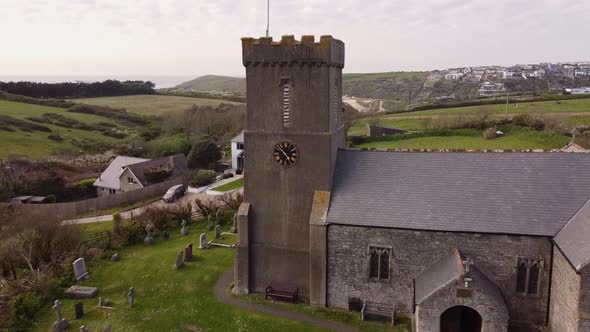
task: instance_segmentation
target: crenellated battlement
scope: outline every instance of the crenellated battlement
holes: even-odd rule
[[[293,65],[297,64],[304,65],[325,65],[340,68],[344,68],[344,43],[341,41],[330,36],[321,36],[319,42],[315,42],[315,37],[311,35],[302,36],[301,41],[297,41],[293,35],[283,35],[281,40],[276,42],[270,37],[262,37],[257,39],[248,37],[242,38],[243,58],[243,62],[244,66],[270,65]]]

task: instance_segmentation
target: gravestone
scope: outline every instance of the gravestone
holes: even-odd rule
[[[211,215],[210,213],[207,217],[207,224],[206,229],[207,231],[211,231],[213,226],[212,225],[211,219]]]
[[[83,325],[83,326],[80,327],[80,332],[89,332],[88,328],[87,327]]]
[[[189,234],[189,231],[187,227],[186,226],[186,220],[182,220],[181,226],[182,225],[181,231],[181,235],[186,236]]]
[[[216,239],[221,238],[221,227],[220,225],[216,225],[214,231],[215,237]]]
[[[220,209],[217,209],[215,217],[215,223],[216,227],[218,225],[220,225]]]
[[[114,262],[119,261],[120,257],[119,253],[114,253],[111,258],[111,262],[112,261]]]
[[[56,320],[53,324],[52,327],[52,331],[55,332],[61,332],[66,330],[69,325],[68,321],[63,319],[61,313],[61,311],[63,303],[58,300],[57,299],[54,303],[53,309],[56,311],[56,315],[57,319]]]
[[[167,240],[170,238],[170,234],[168,230],[165,230],[163,233],[163,237],[166,241]]]
[[[128,294],[128,298],[130,307],[133,307],[134,303],[134,296],[135,292],[134,291],[134,287],[130,287]]]
[[[233,222],[232,226],[230,230],[230,232],[235,234],[236,232],[237,234],[237,213],[235,213],[233,217]]]
[[[79,302],[75,304],[75,315],[76,319],[81,319],[84,315],[83,303],[81,302]]]
[[[89,276],[88,272],[87,272],[84,258],[79,258],[73,262],[73,268],[75,277],[78,281],[87,279]]]
[[[91,298],[95,297],[98,293],[98,288],[94,287],[82,286],[70,286],[65,292],[65,294],[67,298],[78,299],[82,299]]]
[[[205,249],[207,246],[207,237],[206,233],[202,233],[200,236],[200,240],[199,247],[201,249]]]
[[[181,250],[177,253],[175,267],[176,269],[180,269],[183,265],[184,258],[183,255],[183,251]]]
[[[185,251],[185,255],[184,260],[187,262],[191,261],[193,256],[193,245],[194,244],[190,243],[186,246]]]
[[[145,229],[147,234],[144,240],[144,244],[147,245],[151,245],[154,243],[154,239],[151,233],[152,233],[152,225],[150,224],[148,224]]]

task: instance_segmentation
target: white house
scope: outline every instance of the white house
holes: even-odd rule
[[[244,168],[244,130],[236,136],[231,140],[231,147],[232,165],[232,169],[236,171],[241,173]]]

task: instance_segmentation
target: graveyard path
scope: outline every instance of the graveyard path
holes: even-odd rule
[[[336,331],[349,332],[360,332],[360,330],[354,328],[337,322],[316,318],[305,314],[280,308],[275,306],[249,302],[242,301],[239,299],[229,295],[226,290],[228,286],[233,280],[233,268],[231,268],[225,272],[215,285],[214,292],[217,299],[226,304],[239,307],[248,310],[271,315],[291,320],[305,323]]]

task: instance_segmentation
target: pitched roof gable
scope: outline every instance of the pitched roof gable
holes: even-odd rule
[[[134,164],[127,167],[133,174],[139,182],[144,187],[149,185],[145,177],[145,170],[151,168],[165,168],[172,167],[172,173],[171,178],[179,176],[184,173],[187,169],[187,165],[186,158],[183,154],[175,154],[177,155],[163,157],[156,159]]]
[[[127,166],[148,161],[151,159],[140,158],[125,156],[117,156],[109,165],[100,175],[98,179],[94,182],[93,186],[101,187],[118,190],[120,189],[120,183],[119,178],[122,173]]]

